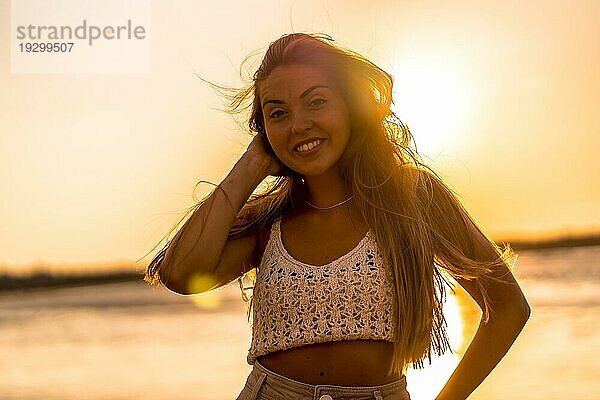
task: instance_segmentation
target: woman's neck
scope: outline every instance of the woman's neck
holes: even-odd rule
[[[347,186],[340,175],[335,170],[330,173],[328,173],[317,176],[304,176],[304,191],[303,195],[305,200],[318,207],[329,207],[345,200],[352,196],[352,191]]]

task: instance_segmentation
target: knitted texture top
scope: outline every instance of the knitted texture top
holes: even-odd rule
[[[253,318],[251,346],[246,360],[251,366],[259,356],[308,344],[342,340],[371,339],[394,341],[396,333],[397,309],[392,274],[382,260],[373,232],[369,230],[363,239],[350,251],[332,262],[321,266],[305,264],[297,260],[288,253],[282,243],[280,219],[272,223],[270,236],[257,272],[256,282],[253,289]]]

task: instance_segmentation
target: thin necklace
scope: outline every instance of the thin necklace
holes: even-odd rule
[[[328,207],[319,207],[314,205],[307,201],[308,200],[303,199],[304,202],[310,206],[318,210],[329,210],[335,208],[348,202],[353,199],[353,196],[350,196],[349,198],[342,201],[338,203]]]

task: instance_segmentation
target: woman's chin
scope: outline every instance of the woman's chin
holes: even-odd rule
[[[305,167],[306,168],[297,168],[291,168],[303,177],[301,178],[317,178],[322,176],[326,176],[332,173],[333,169],[332,167],[317,166],[313,166],[309,168]]]
[[[299,160],[291,158],[288,160],[282,160],[283,162],[288,168],[305,177],[316,177],[328,174],[335,170],[335,166],[336,162],[329,157],[318,157],[311,160]]]

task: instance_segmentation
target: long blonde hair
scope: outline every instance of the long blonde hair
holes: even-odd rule
[[[342,177],[353,193],[355,201],[373,232],[384,260],[393,272],[398,313],[392,370],[404,373],[408,367],[423,368],[425,359],[431,360],[433,354],[440,355],[450,348],[442,307],[446,296],[446,286],[451,286],[445,275],[466,279],[475,279],[484,300],[484,320],[488,321],[491,310],[488,292],[479,278],[497,279],[492,274],[493,266],[506,265],[513,252],[507,244],[503,251],[478,228],[488,247],[495,249],[496,260],[477,260],[475,254],[476,242],[468,226],[476,226],[454,193],[431,168],[422,162],[409,129],[391,109],[393,77],[360,54],[332,43],[333,39],[326,35],[296,33],[285,35],[271,43],[250,84],[240,90],[208,83],[229,98],[227,113],[240,113],[250,108],[249,129],[256,134],[265,135],[263,116],[257,88],[278,65],[301,63],[320,68],[336,80],[350,111],[352,128],[348,145],[339,163]],[[253,194],[238,215],[229,235],[233,238],[243,234],[252,228],[263,228],[292,209],[300,197],[300,176],[293,173],[288,176],[278,177],[264,191]],[[248,321],[252,311],[252,297],[245,294],[244,277],[256,282],[257,266],[238,279],[243,298],[248,304]],[[148,267],[145,279],[154,283],[169,242]]]

